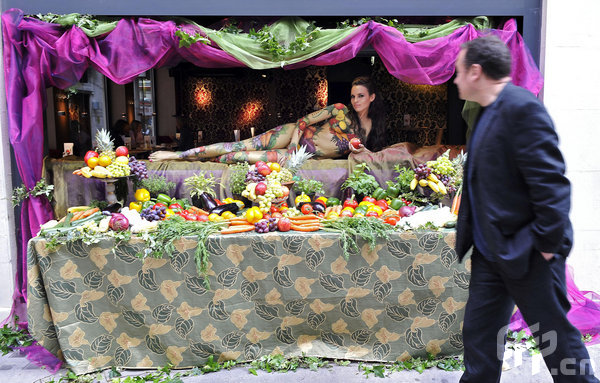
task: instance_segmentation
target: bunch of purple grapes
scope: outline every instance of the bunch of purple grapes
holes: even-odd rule
[[[133,156],[129,158],[129,166],[132,174],[133,174],[139,179],[147,179],[148,177],[147,168],[145,163],[139,161],[134,157]]]
[[[423,179],[427,179],[428,176],[432,173],[432,169],[430,168],[425,164],[419,164],[414,170],[416,178],[420,180]]]
[[[258,233],[268,233],[269,231],[269,221],[265,219],[262,219],[255,223],[255,231]]]
[[[246,180],[245,178],[246,183],[257,183],[265,180],[266,178],[265,176],[261,174],[255,169],[254,170],[248,171],[246,175]]]
[[[164,219],[164,218],[166,214],[166,207],[162,206],[160,206],[155,208],[151,207],[144,209],[140,212],[140,216],[144,219],[151,222],[152,221],[156,221]]]
[[[450,176],[446,175],[439,175],[438,178],[444,185],[444,186],[448,187],[448,186],[451,182],[452,181]]]
[[[277,219],[275,218],[269,218],[268,223],[268,227],[270,232],[276,231],[277,229]]]

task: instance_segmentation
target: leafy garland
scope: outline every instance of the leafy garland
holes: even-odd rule
[[[429,33],[429,29],[437,27],[438,26],[433,26],[420,28],[417,32],[411,32],[407,30],[405,24],[399,23],[397,19],[388,19],[381,17],[364,17],[358,20],[353,20],[352,22],[348,19],[337,23],[337,28],[341,29],[360,26],[370,21],[374,21],[378,23],[392,27],[396,29],[404,35],[412,34],[413,35],[420,38],[427,36]]]
[[[53,198],[54,185],[45,183],[47,181],[43,178],[41,178],[32,189],[28,190],[24,184],[19,187],[14,188],[11,200],[13,207],[18,205],[27,198],[34,197],[45,196],[51,202]]]
[[[264,50],[270,53],[274,60],[278,61],[284,58],[297,53],[297,52],[306,50],[310,45],[310,43],[320,35],[321,28],[315,26],[314,21],[312,21],[300,35],[286,47],[285,45],[278,41],[271,31],[271,26],[265,25],[257,31],[253,27],[249,32],[249,37],[257,41]]]
[[[360,237],[369,243],[371,249],[374,249],[378,238],[389,240],[389,233],[394,232],[394,227],[383,222],[378,219],[369,217],[344,217],[333,220],[323,220],[323,230],[328,231],[337,232],[340,234],[343,253],[345,258],[348,259],[351,253],[357,253],[360,251],[356,242],[355,237]]]
[[[183,47],[188,48],[193,44],[199,42],[207,45],[211,44],[210,40],[198,32],[197,31],[195,35],[191,35],[187,32],[180,28],[175,31],[175,35],[179,38],[179,48]]]
[[[171,256],[175,250],[174,241],[186,236],[196,236],[198,244],[195,253],[195,262],[199,274],[203,276],[205,286],[208,288],[208,278],[207,278],[209,254],[206,245],[207,237],[218,232],[223,228],[225,222],[206,222],[186,221],[183,217],[173,216],[168,220],[159,222],[157,231],[143,233],[141,237],[145,242],[144,253],[136,254],[140,257],[145,257],[149,256],[158,258],[162,258],[164,255]]]

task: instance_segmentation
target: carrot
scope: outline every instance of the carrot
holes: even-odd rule
[[[293,223],[291,225],[291,229],[296,231],[300,231],[307,232],[317,231],[321,229],[321,226],[313,225],[297,225]]]
[[[99,208],[95,207],[96,208],[89,209],[85,211],[81,212],[81,215],[76,219],[82,219],[87,217],[99,211]],[[72,222],[74,220],[73,218]]]
[[[309,214],[310,215],[305,215],[299,216],[289,217],[291,221],[297,220],[295,221],[309,220],[313,220],[318,219],[315,215]]]
[[[71,222],[75,221],[81,218],[82,214],[86,211],[82,211],[78,212],[75,212],[72,217]]]
[[[451,213],[456,215],[458,214],[461,200],[461,193],[457,193],[459,194],[456,194],[453,200],[452,206],[451,209]]]
[[[255,229],[254,225],[237,225],[239,226],[230,227],[226,229],[222,229],[220,233],[224,235],[228,234],[232,234],[246,232],[252,231]]]
[[[249,221],[241,220],[233,220],[229,222],[230,227],[231,226],[242,226],[250,224],[247,222]]]

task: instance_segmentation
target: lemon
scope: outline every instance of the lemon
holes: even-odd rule
[[[104,167],[106,167],[111,164],[112,161],[111,160],[109,156],[103,155],[98,158],[98,164]]]
[[[129,160],[127,156],[120,156],[115,159],[116,164],[117,163],[127,165],[129,164]]]

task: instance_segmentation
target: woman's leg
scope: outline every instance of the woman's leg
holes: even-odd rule
[[[280,162],[284,160],[288,156],[289,152],[287,149],[273,149],[275,150],[257,151],[245,151],[233,152],[216,157],[213,159],[215,162],[226,163],[247,162],[252,164],[258,161],[271,162]]]

